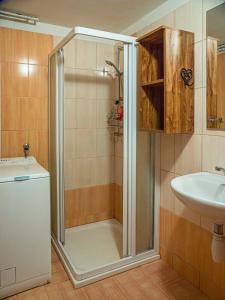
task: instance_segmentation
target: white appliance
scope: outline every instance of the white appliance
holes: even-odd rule
[[[50,195],[49,174],[44,168],[39,165],[34,157],[20,157],[12,158],[0,159],[0,299],[47,282],[50,278],[51,274],[51,253],[50,230]]]

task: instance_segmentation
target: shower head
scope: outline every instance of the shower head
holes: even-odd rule
[[[120,76],[124,73],[120,72],[120,71],[115,65],[114,63],[108,60],[105,60],[106,64],[108,64],[108,65],[113,67],[115,69],[118,76]]]

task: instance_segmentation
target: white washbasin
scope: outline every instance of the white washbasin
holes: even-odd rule
[[[177,197],[188,207],[194,211],[202,215],[210,218],[216,221],[220,221],[225,222],[225,176],[211,173],[203,172],[198,173],[190,174],[174,178],[171,182],[171,187]]]

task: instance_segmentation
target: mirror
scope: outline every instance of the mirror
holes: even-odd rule
[[[207,78],[207,129],[216,129],[225,130],[225,1],[223,3],[207,11],[206,18],[206,46]]]

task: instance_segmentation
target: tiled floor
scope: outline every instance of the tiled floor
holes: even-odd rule
[[[11,300],[68,300],[72,299],[79,300],[119,300],[123,299],[130,300],[140,300],[144,299],[153,300],[164,300],[168,299],[185,300],[204,300],[209,299],[187,281],[181,277],[166,264],[162,261],[147,264],[129,271],[120,274],[79,289],[74,289],[67,276],[54,250],[52,252],[52,265],[53,271],[52,282],[44,286],[33,289],[9,298]]]

